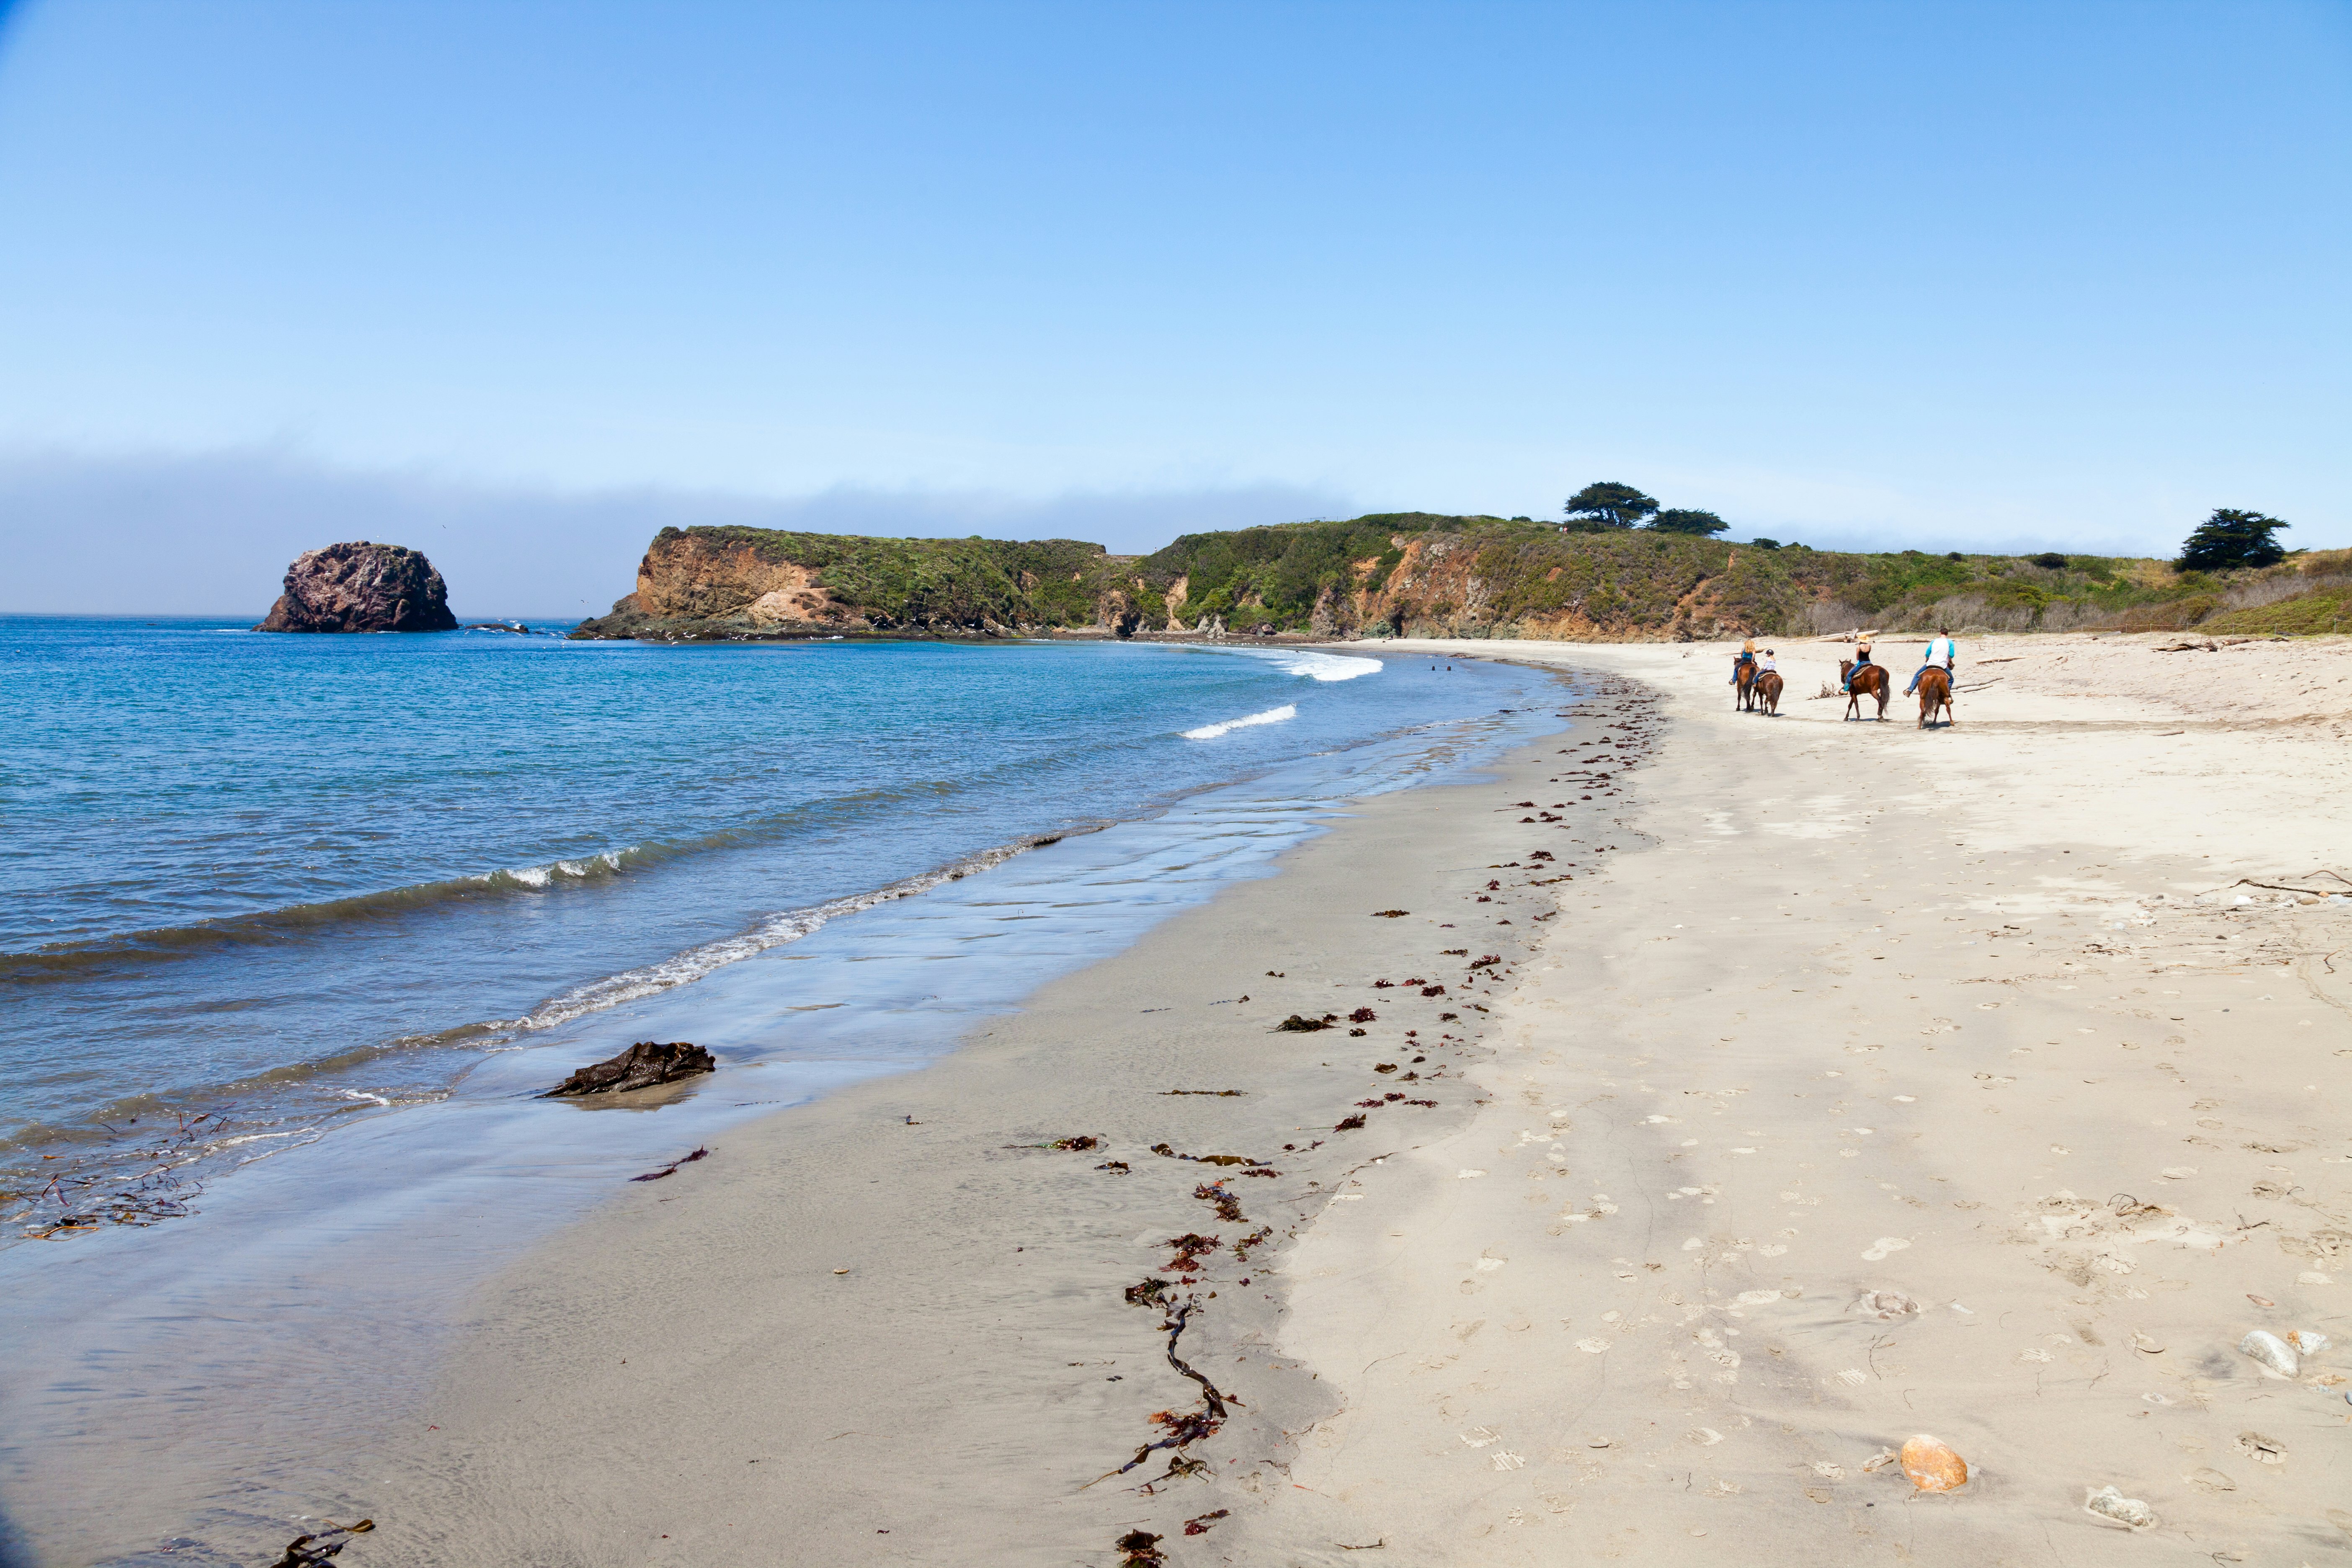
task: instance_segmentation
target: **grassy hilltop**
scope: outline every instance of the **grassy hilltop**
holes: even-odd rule
[[[1748,544],[1644,530],[1575,532],[1524,519],[1401,513],[1185,536],[1134,564],[1138,579],[1190,622],[1203,615],[1286,630],[1500,637],[1566,636],[1635,639],[1747,632],[1802,633],[1869,626],[1906,631],[1948,622],[1956,630],[2178,629],[2210,622],[2219,630],[2348,630],[2344,593],[2352,581],[2352,551],[2305,556],[2263,571],[2181,574],[2160,560],[2089,556],[1844,552]]]
[[[1529,520],[1408,512],[1186,535],[1146,557],[1115,556],[1084,541],[895,540],[730,527],[662,530],[639,568],[637,590],[580,636],[713,638],[824,635],[991,634],[1085,629],[1150,635],[1212,626],[1328,637],[1403,635],[1643,640],[1837,631],[1859,625],[1891,630],[2019,631],[2100,628],[2300,633],[2352,630],[2352,552],[2313,552],[2261,569],[2182,573],[2161,560],[2078,555],[1828,552],[1643,530],[1573,531]]]

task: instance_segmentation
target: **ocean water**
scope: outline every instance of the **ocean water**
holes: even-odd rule
[[[172,1562],[231,1561],[304,1510],[341,1505],[318,1434],[353,1432],[354,1366],[377,1418],[397,1411],[469,1284],[625,1178],[719,1131],[866,1077],[919,1068],[987,1017],[1271,860],[1355,797],[1447,776],[1559,724],[1556,677],[1510,667],[1292,649],[1050,643],[656,647],[484,633],[375,637],[266,637],[225,623],[0,618],[1,762],[0,1071],[0,1319],[21,1351],[0,1367],[0,1527],[67,1561],[144,1562],[139,1542],[186,1538]],[[697,1040],[723,1068],[648,1116],[536,1099],[572,1068],[646,1038]],[[73,1505],[73,1475],[123,1476],[102,1516]]]
[[[1033,841],[1146,816],[1209,785],[1539,700],[1526,673],[1301,650],[1105,645],[799,644],[753,647],[657,647],[486,633],[356,637],[262,636],[228,623],[0,618],[0,801],[1,1200],[11,1235],[57,1222],[165,1215],[188,1181],[310,1139],[338,1120],[441,1099],[489,1053],[536,1040],[782,946],[846,916],[991,864]]]

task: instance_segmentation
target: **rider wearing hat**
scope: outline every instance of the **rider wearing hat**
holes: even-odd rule
[[[1845,689],[1850,695],[1853,680],[1864,668],[1872,663],[1871,653],[1872,644],[1870,633],[1857,629],[1855,635],[1855,656],[1846,673]]]

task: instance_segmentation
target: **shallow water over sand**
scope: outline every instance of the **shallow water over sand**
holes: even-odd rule
[[[1211,683],[1180,719],[1265,711],[1265,691],[1291,699],[1297,720],[1239,728],[1213,744],[1272,744],[1204,762],[1168,720],[1118,762],[1090,795],[1039,786],[1023,797],[1034,815],[1013,824],[965,812],[972,844],[933,836],[983,868],[950,880],[923,878],[877,901],[892,845],[832,859],[844,902],[790,935],[573,1009],[542,993],[543,1023],[441,1041],[433,1092],[354,1100],[332,1131],[290,1119],[270,1155],[209,1182],[191,1217],[20,1246],[0,1258],[13,1343],[37,1347],[0,1373],[7,1440],[0,1460],[6,1521],[60,1561],[136,1561],[163,1540],[188,1541],[157,1561],[230,1561],[207,1546],[336,1507],[373,1435],[397,1418],[472,1284],[568,1215],[728,1128],[858,1079],[914,1068],[1047,979],[1121,947],[1170,910],[1199,902],[1231,878],[1259,875],[1340,800],[1457,771],[1518,738],[1556,725],[1552,679],[1506,668],[1399,669],[1344,681],[1308,663],[1160,649],[1051,648],[1035,679],[1114,667]],[[642,1038],[692,1039],[718,1052],[722,1068],[650,1113],[532,1099],[568,1069]],[[528,893],[504,894],[464,914],[498,952],[530,952],[549,904]],[[707,887],[688,863],[642,896],[628,876],[583,884],[591,900],[620,893],[640,910],[675,903],[683,921]],[[741,917],[744,878],[723,867],[706,882],[740,940],[784,910]],[[73,1482],[102,1470],[120,1478],[103,1517],[78,1505]],[[1013,837],[1078,826],[1060,842],[992,862],[981,852]],[[1255,777],[1185,792],[1185,769]],[[297,1081],[341,1092],[352,1082],[324,1072]],[[1086,832],[1124,801],[1131,819]],[[433,995],[428,964],[417,960],[419,994]],[[610,962],[589,985],[631,969]]]

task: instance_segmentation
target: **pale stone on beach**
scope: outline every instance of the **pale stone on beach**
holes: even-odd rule
[[[2152,1528],[2157,1521],[2157,1515],[2145,1500],[2125,1497],[2116,1487],[2110,1485],[2089,1491],[2084,1509],[2095,1515],[2114,1521],[2135,1530]]]
[[[2299,1360],[2295,1350],[2268,1331],[2256,1330],[2247,1333],[2238,1345],[2240,1351],[2279,1376],[2292,1378],[2299,1372]]]

